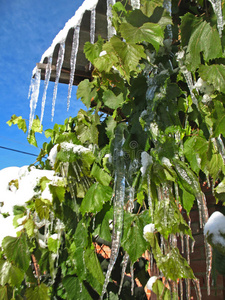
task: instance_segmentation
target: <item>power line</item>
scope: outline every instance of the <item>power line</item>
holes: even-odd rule
[[[2,149],[3,149],[11,151],[20,153],[28,155],[37,157],[37,155],[30,153],[18,150],[14,149],[1,146],[0,147]]]

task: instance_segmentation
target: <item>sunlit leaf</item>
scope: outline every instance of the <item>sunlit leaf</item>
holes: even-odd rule
[[[16,266],[5,260],[0,260],[0,285],[5,286],[3,285],[8,284],[14,286],[19,287],[21,283],[24,279],[24,271],[19,268]]]
[[[49,288],[43,283],[41,283],[41,284],[33,288],[34,287],[27,288],[26,293],[25,291],[26,299],[29,300],[50,300],[49,292]]]
[[[213,64],[211,65],[201,65],[199,69],[199,73],[202,79],[213,85],[215,89],[221,92],[225,93],[225,65],[221,64]]]

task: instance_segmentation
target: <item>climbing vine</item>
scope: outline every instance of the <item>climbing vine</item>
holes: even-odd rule
[[[87,107],[86,111],[80,110],[77,116],[67,119],[63,125],[55,124],[54,128],[46,130],[44,135],[52,141],[44,143],[34,168],[45,170],[54,170],[59,179],[55,184],[44,175],[35,187],[36,194],[23,206],[19,206],[14,209],[15,220],[24,217],[17,237],[4,237],[1,248],[0,277],[0,299],[141,299],[146,297],[144,289],[149,279],[148,267],[150,262],[159,269],[152,287],[159,299],[177,299],[185,279],[188,294],[191,280],[197,288],[197,298],[201,299],[198,281],[189,265],[189,258],[181,253],[177,247],[177,239],[193,241],[188,215],[194,204],[198,205],[200,226],[204,226],[208,219],[208,214],[204,195],[201,189],[201,182],[207,182],[218,201],[224,201],[225,184],[225,151],[224,147],[225,127],[225,82],[224,37],[217,12],[209,1],[172,1],[172,11],[168,10],[163,1],[141,0],[140,9],[132,10],[130,6],[117,1],[112,10],[112,22],[117,34],[107,41],[99,37],[95,44],[87,42],[84,48],[85,55],[93,67],[92,80],[85,79],[78,86],[77,95]],[[211,248],[205,239],[208,290],[210,294]],[[35,133],[42,131],[37,117],[33,122],[28,138],[30,143],[36,144]],[[26,132],[26,125],[23,119],[14,115],[8,123],[15,124]],[[45,188],[50,190],[52,197],[51,201],[42,197]],[[111,249],[110,255],[103,252]],[[182,212],[188,216],[185,220]]]

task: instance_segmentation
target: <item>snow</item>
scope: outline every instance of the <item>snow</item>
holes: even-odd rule
[[[66,151],[70,151],[71,150],[75,153],[79,154],[87,152],[88,152],[92,151],[88,148],[84,147],[80,145],[76,145],[72,143],[64,142],[62,143],[61,144],[61,148]]]
[[[148,281],[146,285],[146,286],[148,290],[152,290],[153,286],[153,284],[157,281],[158,277],[156,276],[151,276]]]
[[[148,233],[154,233],[155,229],[155,225],[152,223],[151,223],[147,225],[143,228],[143,235],[146,241],[148,241],[147,237]]]
[[[145,151],[141,153],[141,163],[142,165],[141,170],[143,176],[145,174],[148,167],[150,165],[153,163],[152,157],[146,152]]]
[[[58,151],[57,148],[58,148],[58,144],[54,145],[52,149],[51,148],[48,158],[49,162],[50,160],[50,164],[53,168],[54,167]]]
[[[210,217],[206,223],[204,229],[204,235],[211,238],[213,244],[219,246],[225,247],[225,216],[221,213],[219,211],[215,211]]]
[[[31,167],[30,171],[28,166],[24,166],[20,168],[18,167],[10,167],[0,170],[0,183],[1,181],[0,190],[1,197],[0,218],[1,225],[0,236],[0,246],[2,241],[5,236],[16,236],[16,232],[21,229],[20,227],[15,229],[13,225],[13,208],[15,205],[20,206],[26,206],[26,202],[32,199],[33,196],[39,196],[44,199],[52,200],[52,196],[48,188],[49,184],[47,184],[45,189],[43,192],[39,191],[34,191],[34,189],[37,185],[42,177],[46,177],[50,180],[52,184],[56,184],[60,177],[56,176],[55,175],[54,171],[36,169],[35,167]],[[25,217],[19,219],[19,224],[23,223]],[[9,217],[4,218],[3,214],[9,214]]]
[[[68,20],[64,27],[56,36],[53,41],[51,45],[43,54],[40,62],[42,63],[43,62],[45,57],[48,57],[52,55],[54,50],[55,46],[59,43],[65,42],[67,35],[67,34],[70,29],[70,28],[75,27],[81,22],[83,15],[84,14],[86,10],[91,10],[97,5],[98,1],[99,0],[85,0],[75,13],[75,14],[72,18]]]

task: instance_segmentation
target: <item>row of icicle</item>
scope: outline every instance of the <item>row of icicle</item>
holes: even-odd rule
[[[72,46],[70,61],[70,75],[68,91],[67,100],[67,110],[69,109],[72,89],[76,67],[77,57],[79,45],[80,29],[82,18],[80,18],[78,23],[74,26],[74,32]],[[40,84],[41,76],[41,70],[36,68],[35,67],[32,77],[31,81],[30,90],[28,97],[30,100],[30,102],[29,133],[31,128],[33,121],[38,101],[39,95]],[[53,122],[55,110],[55,106],[59,81],[63,64],[65,51],[65,38],[60,42],[58,56],[56,66],[56,75],[54,88],[53,92],[52,103],[52,107],[51,118]],[[45,74],[44,88],[43,92],[41,108],[41,116],[40,120],[42,124],[44,114],[46,99],[47,91],[51,74],[52,66],[52,54],[47,57],[48,62],[46,67]],[[109,40],[116,33],[115,29],[112,25],[111,19],[112,15],[112,7],[116,2],[116,0],[107,0],[107,6],[108,38]],[[96,12],[97,3],[91,10],[90,31],[90,42],[93,43],[95,42],[95,34]],[[140,0],[131,0],[131,4],[133,9],[140,8]]]

